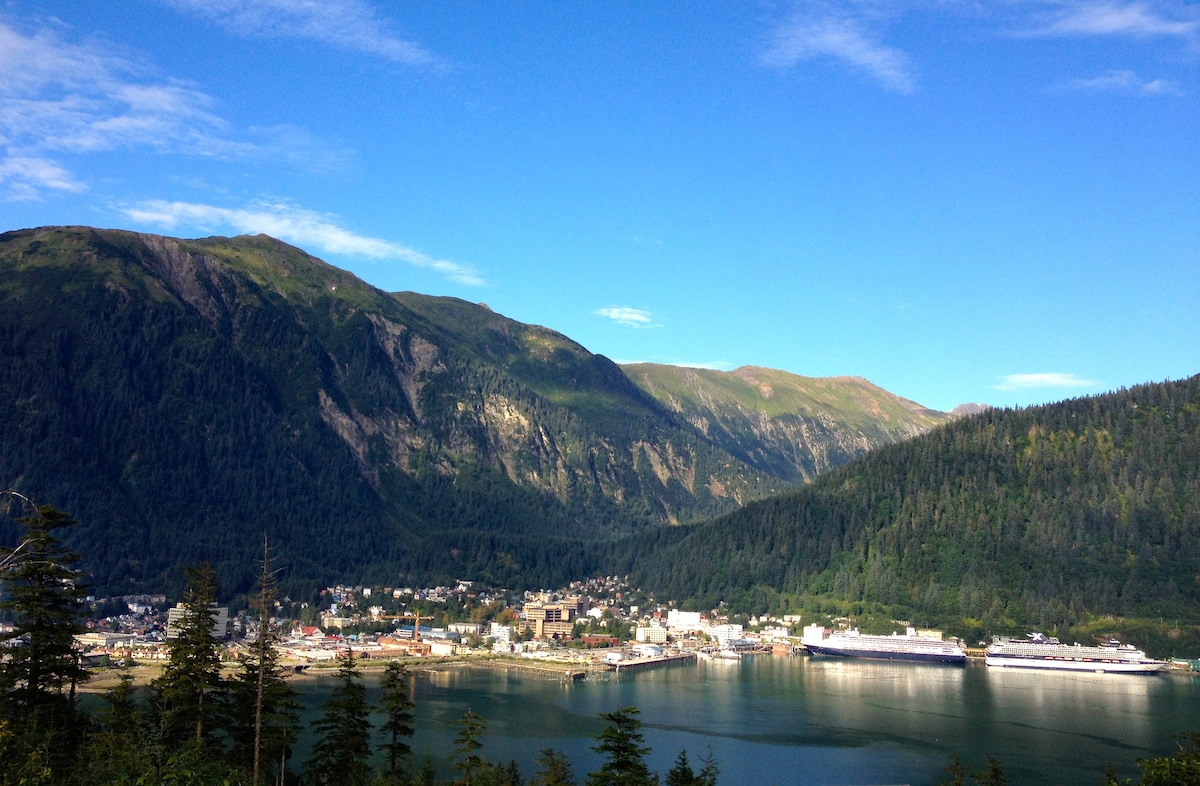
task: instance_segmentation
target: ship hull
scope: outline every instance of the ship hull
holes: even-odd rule
[[[896,651],[880,649],[851,649],[815,644],[805,644],[807,648],[812,654],[837,657],[859,659],[936,663],[951,665],[961,665],[965,663],[965,655],[958,655],[950,653],[929,653],[905,651]]]

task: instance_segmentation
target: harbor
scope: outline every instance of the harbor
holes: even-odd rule
[[[633,671],[595,665],[583,679],[563,678],[512,666],[516,659],[493,659],[414,671],[413,687],[418,716],[413,749],[438,750],[453,747],[453,721],[469,708],[488,721],[485,744],[491,758],[517,761],[524,771],[534,771],[539,750],[548,746],[562,751],[582,769],[598,767],[593,735],[604,727],[597,714],[632,705],[639,709],[653,770],[667,771],[682,748],[694,759],[711,747],[722,767],[722,783],[760,783],[762,772],[806,772],[808,783],[907,783],[917,786],[937,785],[953,755],[975,768],[994,755],[1014,782],[1032,786],[1095,786],[1105,762],[1112,762],[1121,778],[1135,775],[1136,759],[1173,751],[1174,735],[1200,727],[1200,680],[989,668],[977,658],[962,667],[855,659],[746,655],[739,661],[667,656],[661,657],[629,658]],[[330,683],[309,677],[295,681],[307,713],[316,716]],[[363,674],[369,697],[377,695],[382,673],[372,668]],[[1113,718],[1121,719],[1121,735],[1112,734]]]

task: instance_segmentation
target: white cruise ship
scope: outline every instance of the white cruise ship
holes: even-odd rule
[[[910,626],[903,635],[895,633],[887,636],[862,634],[856,629],[831,633],[819,625],[810,625],[804,629],[802,643],[812,654],[865,659],[919,661],[959,665],[965,663],[966,653],[958,643],[929,636],[920,635]]]
[[[1165,662],[1148,658],[1144,652],[1130,645],[1123,645],[1114,640],[1100,646],[1067,645],[1052,637],[1039,633],[1030,633],[1025,640],[996,637],[985,653],[986,664],[990,667],[1006,667],[1097,672],[1151,674],[1164,670],[1169,665]]]

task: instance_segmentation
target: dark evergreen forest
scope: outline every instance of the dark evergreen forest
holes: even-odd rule
[[[1078,626],[1100,615],[1160,620],[1166,629],[1200,623],[1200,376],[1028,409],[996,409],[949,424],[929,434],[875,451],[823,476],[802,490],[748,506],[732,515],[690,529],[656,532],[637,538],[624,558],[635,582],[666,597],[691,598],[703,609],[725,600],[741,607],[784,607],[798,603],[831,612],[883,607],[899,614],[991,632],[1017,631],[1029,624],[1051,629]]]

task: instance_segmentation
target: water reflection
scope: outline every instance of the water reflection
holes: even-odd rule
[[[1200,728],[1200,679],[1078,673],[1038,673],[991,669],[973,663],[964,667],[759,655],[737,663],[703,662],[627,673],[605,679],[569,683],[518,672],[462,668],[419,675],[415,686],[418,722],[414,748],[444,755],[453,749],[453,722],[469,707],[488,721],[483,755],[494,761],[517,760],[528,777],[540,749],[554,746],[572,759],[579,779],[600,765],[590,738],[603,727],[596,714],[631,705],[640,708],[652,768],[664,774],[681,748],[697,761],[710,747],[722,765],[724,784],[795,783],[800,784],[937,783],[952,755],[980,768],[989,754],[1001,760],[1013,784],[1098,784],[1104,763],[1111,761],[1124,778],[1136,774],[1135,759],[1173,750],[1172,734]],[[439,757],[438,763],[449,777],[450,763]]]

